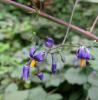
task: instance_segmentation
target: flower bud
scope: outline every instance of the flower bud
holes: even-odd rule
[[[43,80],[44,78],[44,76],[42,72],[38,72],[38,74],[37,75],[40,80]]]
[[[45,46],[49,48],[52,48],[54,44],[54,40],[50,37],[48,37],[45,41]]]
[[[24,79],[22,80],[27,80],[29,76],[29,66],[25,65],[22,67],[22,70],[20,76],[22,78]]]

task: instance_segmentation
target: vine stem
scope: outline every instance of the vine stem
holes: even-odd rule
[[[97,16],[93,23],[91,28],[90,31],[90,32],[94,32],[93,31],[98,20],[98,16]]]
[[[76,0],[73,8],[72,11],[69,22],[70,25],[72,23],[72,19],[75,11],[76,5],[78,4],[79,0]],[[69,30],[70,30],[70,26],[68,24],[68,27],[66,33],[62,42],[62,46],[64,44],[68,36]]]
[[[47,19],[57,23],[66,27],[67,26],[68,28],[68,26],[73,29],[80,32],[81,33],[86,36],[97,41],[98,41],[98,37],[93,34],[92,33],[81,28],[72,24],[65,22],[62,20],[52,16],[40,11],[39,14],[40,16]],[[18,8],[20,8],[29,12],[35,13],[38,12],[34,9],[23,4],[10,0],[0,0],[0,2],[7,4],[10,4],[16,6]]]

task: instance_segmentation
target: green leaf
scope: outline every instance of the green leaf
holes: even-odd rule
[[[6,89],[5,92],[13,92],[17,91],[18,87],[17,86],[15,83],[10,84]]]
[[[69,83],[74,84],[83,84],[87,82],[87,77],[84,73],[80,73],[80,69],[77,69],[71,68],[66,72],[65,77]]]
[[[28,96],[29,91],[19,91],[15,92],[11,92],[5,93],[4,98],[3,100],[26,100]]]
[[[43,87],[39,87],[32,89],[29,93],[28,100],[32,100],[33,97],[33,100],[45,100],[46,94],[46,92],[41,88]]]
[[[28,97],[28,100],[32,100],[33,97],[33,100],[59,100],[63,97],[62,96],[58,94],[54,94],[50,95],[52,94],[48,94],[41,88],[43,87],[38,87],[36,88],[31,90]]]
[[[57,87],[65,80],[63,76],[58,74],[56,75],[44,74],[45,76],[45,80],[44,80],[46,88],[47,87],[53,86]]]
[[[34,88],[31,90],[20,91],[14,92],[12,92],[8,93],[10,92],[5,93],[5,95],[4,100],[33,100],[31,99],[36,100],[58,100],[62,99],[62,96],[58,94],[49,94],[44,91],[42,87],[38,86],[40,87]]]
[[[98,86],[98,77],[96,76],[95,78],[91,73],[88,77],[88,82],[92,84],[93,85]]]
[[[93,86],[89,89],[88,93],[88,97],[89,96],[91,100],[98,100],[98,87]]]
[[[95,60],[91,61],[90,60],[91,66],[92,68],[96,70],[98,70],[98,48],[93,48],[91,51],[91,52],[94,56]]]
[[[6,43],[0,43],[0,53],[5,51],[6,50],[10,49],[9,48],[9,44],[8,43],[4,44]]]
[[[51,94],[53,95],[48,95],[46,99],[47,100],[61,100],[62,98],[63,97],[59,94]]]

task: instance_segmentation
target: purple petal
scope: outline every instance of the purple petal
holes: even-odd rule
[[[56,72],[57,66],[57,64],[52,64],[52,68],[51,69],[53,74],[57,73]]]
[[[29,55],[32,59],[34,55],[34,54],[36,50],[36,49],[37,48],[34,47],[30,48],[29,53]]]
[[[23,80],[27,80],[29,76],[29,66],[25,65],[22,67],[21,78],[22,76]]]
[[[77,51],[76,54],[78,58],[84,58],[84,47],[80,47]]]
[[[37,75],[40,80],[43,80],[44,78],[44,76],[42,72],[39,72]]]
[[[85,54],[85,59],[90,59],[91,57],[90,52],[87,48]]]
[[[51,48],[54,44],[54,40],[50,37],[48,37],[45,41],[45,46]]]
[[[79,58],[90,59],[90,51],[86,48],[83,46],[79,48],[78,49],[76,52],[76,56]]]
[[[40,62],[44,60],[45,52],[41,51],[42,52],[37,53],[34,57],[38,62]]]

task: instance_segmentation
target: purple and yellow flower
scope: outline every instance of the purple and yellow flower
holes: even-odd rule
[[[40,80],[43,80],[44,78],[44,76],[42,72],[38,72],[38,74],[37,75]]]
[[[43,80],[44,77],[42,72],[40,72],[40,70],[38,66],[38,63],[42,62],[44,60],[45,52],[41,51],[37,53],[36,54],[36,49],[37,48],[33,47],[31,49],[30,47],[29,56],[30,56],[30,60],[27,64],[22,67],[22,71],[21,72],[20,77],[24,79],[22,80],[27,80],[29,76],[30,68],[31,67],[35,67],[36,68],[38,73],[37,75],[41,81],[42,80]]]
[[[55,55],[54,53],[51,54],[52,58],[52,65],[51,69],[53,74],[56,74],[57,67]]]
[[[36,50],[36,48],[34,47],[32,47],[29,52],[29,56],[31,57],[30,66],[31,67],[35,67],[38,62],[42,62],[44,60],[45,52],[43,51],[41,51],[35,54]]]
[[[45,41],[45,46],[49,48],[52,48],[54,44],[54,41],[51,37],[47,37]]]
[[[90,52],[86,47],[82,46],[81,47],[80,46],[76,52],[76,55],[80,62],[80,66],[81,68],[85,66],[86,65],[86,61],[90,59],[91,55]]]
[[[25,65],[22,67],[21,75],[20,73],[20,78],[23,78],[23,80],[27,80],[29,76],[29,66]]]

